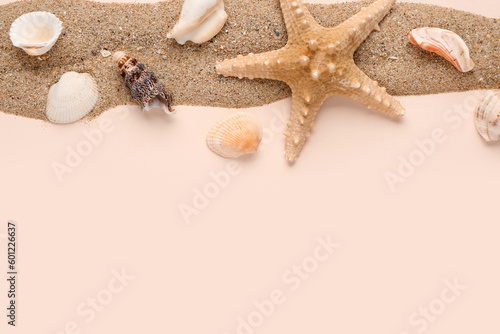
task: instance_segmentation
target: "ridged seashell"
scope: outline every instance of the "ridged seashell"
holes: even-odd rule
[[[125,81],[127,86],[131,91],[133,99],[140,104],[143,111],[148,111],[154,109],[161,109],[168,114],[174,114],[175,110],[171,108],[172,102],[172,96],[170,92],[168,92],[165,86],[159,82],[154,73],[145,69],[143,64],[138,63],[136,59],[132,58],[121,51],[117,51],[113,56],[113,59],[117,64]]]
[[[475,116],[475,125],[477,130],[482,137],[486,141],[495,141],[500,140],[500,91],[492,91],[490,90],[479,104]]]
[[[463,39],[454,32],[437,28],[424,27],[422,28],[414,29],[409,34],[409,38],[410,42],[428,51],[434,52],[448,60],[461,72],[468,72],[474,68],[474,62],[470,57],[469,49]]]
[[[253,153],[257,151],[262,135],[262,127],[260,123],[254,115],[244,112],[239,112],[225,117],[211,129],[207,137],[207,145],[211,151],[225,158],[235,158],[245,154]]]
[[[94,107],[98,99],[98,88],[96,82],[90,74],[73,72],[68,72],[63,74],[58,83],[51,86],[48,94],[46,112],[47,117],[51,122],[64,124],[74,122],[79,120],[86,116]]]
[[[193,43],[201,44],[209,40],[219,33],[226,21],[228,16],[225,11],[223,0],[185,0],[182,9],[179,21],[170,32],[167,36],[167,38],[175,38],[178,43],[183,45],[188,40],[195,42]]]
[[[62,30],[62,23],[54,14],[47,12],[31,12],[21,16],[14,21],[10,29],[10,38],[14,46],[21,48],[30,55],[35,56],[41,55],[49,51],[56,42]]]

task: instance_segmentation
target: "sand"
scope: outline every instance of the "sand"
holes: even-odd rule
[[[44,111],[49,88],[67,71],[87,72],[93,75],[100,89],[99,102],[88,117],[92,118],[117,105],[135,104],[112,58],[103,58],[101,50],[117,51],[122,50],[136,58],[156,74],[174,95],[174,105],[189,105],[239,108],[264,105],[289,97],[291,93],[287,85],[278,81],[225,78],[215,72],[216,61],[234,57],[239,54],[258,53],[280,48],[286,44],[287,36],[278,0],[224,0],[229,18],[221,33],[209,42],[200,46],[189,42],[184,47],[165,37],[179,16],[182,0],[152,4],[133,4],[99,3],[82,0],[29,0],[0,6],[0,79],[0,110],[21,116],[46,120]],[[381,24],[381,31],[372,33],[355,54],[355,62],[367,75],[376,80],[393,95],[414,95],[493,88],[500,88],[500,20],[437,6],[399,2]],[[21,14],[38,10],[52,12],[64,22],[63,33],[54,47],[40,58],[27,55],[24,51],[13,46],[8,35],[11,23]],[[476,65],[474,71],[463,74],[442,58],[408,43],[407,34],[410,30],[422,26],[434,26],[455,31],[467,42]],[[320,24],[330,28],[347,19],[372,1],[327,5],[308,5],[312,14]]]

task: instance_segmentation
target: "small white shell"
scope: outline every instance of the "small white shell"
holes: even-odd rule
[[[475,125],[477,130],[482,137],[486,141],[496,141],[500,139],[500,91],[492,91],[490,90],[479,104],[475,116]]]
[[[235,158],[245,154],[253,153],[257,151],[263,133],[261,124],[254,115],[244,112],[239,112],[225,117],[211,129],[207,137],[207,145],[211,151],[225,158]]]
[[[228,17],[224,9],[224,5],[223,0],[185,0],[182,9],[179,21],[170,32],[167,36],[167,38],[175,38],[178,43],[183,45],[188,40],[198,44],[202,44],[217,35],[224,25]]]
[[[102,57],[107,58],[107,57],[111,56],[111,52],[107,50],[101,50],[100,52],[102,56]]]
[[[98,99],[98,89],[95,81],[90,74],[85,73],[67,72],[61,78],[58,83],[52,85],[49,91],[47,102],[46,115],[51,122],[64,124],[78,121],[88,114],[94,107]]]
[[[31,12],[21,16],[14,21],[9,32],[10,38],[14,46],[21,48],[30,55],[35,56],[41,55],[49,51],[56,42],[62,30],[62,23],[54,14],[47,12]]]
[[[428,51],[434,52],[448,60],[461,72],[468,72],[474,68],[474,62],[470,57],[469,49],[463,39],[454,32],[437,28],[424,27],[410,31],[409,38],[410,42]]]

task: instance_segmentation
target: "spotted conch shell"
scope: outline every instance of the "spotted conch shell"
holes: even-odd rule
[[[500,140],[500,91],[495,91],[490,90],[486,94],[482,101],[479,104],[475,116],[475,125],[477,130],[482,137],[486,141],[495,141]]]
[[[242,155],[256,152],[263,134],[262,126],[254,115],[244,112],[240,112],[230,115],[224,118],[212,128],[207,136],[207,145],[211,151],[225,158],[236,158]]]
[[[182,9],[179,21],[170,32],[167,36],[167,38],[175,38],[178,43],[183,45],[188,40],[195,42],[193,43],[201,44],[209,40],[219,33],[226,21],[228,16],[225,11],[223,0],[185,0]]]
[[[145,69],[144,65],[139,63],[136,59],[132,58],[121,51],[118,51],[113,55],[113,59],[117,64],[125,81],[127,86],[130,90],[135,101],[139,103],[143,111],[147,111],[158,108],[163,110],[166,114],[173,114],[176,112],[171,107],[173,98],[170,92],[168,92],[165,86],[159,82],[154,73]]]
[[[461,72],[468,72],[474,68],[474,62],[470,57],[469,49],[463,39],[454,32],[437,28],[424,27],[422,28],[414,29],[409,34],[409,38],[410,42],[428,51],[434,52],[448,60]]]

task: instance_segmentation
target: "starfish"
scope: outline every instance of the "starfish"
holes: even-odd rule
[[[288,34],[288,43],[281,49],[259,54],[243,56],[217,63],[217,71],[225,76],[246,77],[250,79],[261,78],[283,81],[289,85],[292,91],[292,107],[286,135],[285,158],[291,162],[296,161],[312,129],[315,125],[314,121],[318,111],[327,97],[334,95],[342,95],[353,99],[390,116],[404,116],[404,110],[400,103],[387,93],[385,88],[379,86],[377,82],[372,80],[355,65],[352,55],[373,30],[380,30],[379,23],[391,9],[397,0],[378,0],[338,26],[331,28],[322,27],[317,23],[301,0],[280,0],[282,10]]]

